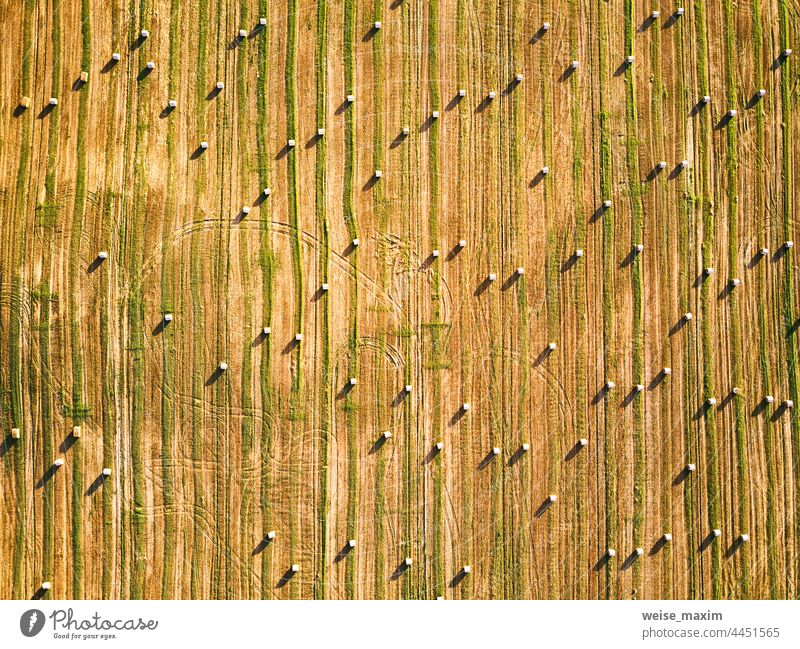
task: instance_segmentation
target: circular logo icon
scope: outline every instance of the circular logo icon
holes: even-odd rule
[[[44,626],[45,622],[45,616],[43,612],[37,609],[30,609],[22,614],[20,620],[20,629],[23,635],[27,637],[32,637],[40,633]]]

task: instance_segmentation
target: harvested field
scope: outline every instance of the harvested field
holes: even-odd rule
[[[0,87],[0,539],[7,552],[0,569],[0,598],[448,598],[624,599],[797,598],[800,594],[800,398],[795,230],[799,200],[800,6],[795,0],[656,2],[652,0],[318,0],[27,1],[1,4]]]

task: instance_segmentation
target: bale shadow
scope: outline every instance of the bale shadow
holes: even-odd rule
[[[423,464],[428,464],[432,462],[436,457],[440,455],[441,451],[434,445],[428,452],[423,460]]]
[[[0,444],[0,458],[4,457],[13,447],[17,444],[18,440],[13,438],[9,433]]]
[[[746,264],[747,269],[754,269],[758,264],[762,260],[766,259],[766,255],[762,255],[760,250],[756,252]]]
[[[289,341],[284,348],[282,353],[285,355],[290,353],[299,346],[300,342],[293,337]]]
[[[667,542],[662,535],[654,544],[649,551],[648,556],[654,556],[657,554],[667,545]]]
[[[154,70],[146,66],[138,73],[137,77],[137,81],[142,81],[149,77]]]
[[[766,411],[768,403],[766,398],[762,398],[752,411],[751,414],[752,417],[757,417]]]
[[[540,352],[534,360],[534,367],[538,367],[548,359],[552,353],[552,350],[550,350],[549,346],[544,346],[546,347],[542,350]]]
[[[781,52],[774,60],[771,66],[771,70],[774,71],[778,70],[788,58]]]
[[[381,179],[373,173],[363,186],[361,191],[368,191],[372,189],[377,183]]]
[[[744,541],[742,539],[737,537],[731,545],[727,549],[725,553],[725,558],[730,558],[744,545]]]
[[[41,489],[55,474],[59,467],[54,464],[52,464],[45,472],[42,476],[37,482],[35,486],[36,489]]]
[[[632,265],[638,254],[638,251],[634,246],[628,253],[624,259],[620,262],[619,267],[621,269],[626,268]]]
[[[665,381],[667,376],[663,369],[662,369],[653,377],[648,385],[648,391],[651,391],[658,387],[661,383]]]
[[[693,285],[695,289],[700,288],[702,285],[710,276],[701,271],[696,277],[694,281]]]
[[[604,568],[609,562],[611,558],[608,554],[608,551],[600,557],[593,567],[592,566],[593,571],[598,572]]]
[[[718,407],[718,410],[722,410],[728,406],[733,400],[736,395],[731,389],[722,399]]]
[[[559,82],[564,82],[571,78],[574,73],[576,72],[577,68],[574,68],[570,63],[562,73],[559,78]]]
[[[219,88],[215,85],[209,92],[206,96],[206,100],[209,101],[214,99],[220,95],[223,89]]]
[[[669,180],[673,180],[679,177],[684,170],[684,169],[679,162],[671,171],[668,177]]]
[[[41,110],[37,116],[38,119],[44,119],[49,115],[55,110],[56,106],[47,103]]]
[[[260,32],[265,30],[266,26],[260,24],[260,22],[253,27],[251,29],[248,35],[248,39],[252,39],[256,37]]]
[[[431,253],[423,261],[419,267],[419,271],[424,271],[428,269],[435,261],[436,257]]]
[[[482,99],[476,107],[475,112],[477,114],[483,113],[489,106],[494,100],[487,95]]]
[[[142,46],[146,39],[139,34],[131,43],[129,47],[129,51],[133,51],[137,49]]]
[[[676,476],[673,480],[672,485],[674,486],[678,486],[684,482],[689,476],[691,472],[688,469],[688,467],[684,467]]]
[[[447,262],[454,260],[463,249],[459,245],[455,245],[447,254],[445,258]]]
[[[594,223],[598,221],[602,217],[606,210],[607,209],[611,209],[605,207],[601,204],[592,214],[589,219],[589,223]]]
[[[488,467],[496,457],[491,450],[482,458],[477,467],[478,470],[481,471]]]
[[[87,489],[85,493],[85,497],[91,497],[104,483],[107,477],[101,472],[94,480]]]
[[[202,156],[202,154],[207,150],[200,146],[198,146],[190,155],[190,160],[195,160]]]
[[[42,599],[47,592],[47,591],[40,586],[35,592],[34,594],[31,598],[31,600],[38,600]]]
[[[682,317],[670,328],[668,334],[670,337],[675,335],[680,332],[683,328],[687,326],[688,321]]]
[[[366,32],[362,38],[362,42],[368,42],[374,38],[380,30],[376,29],[373,24],[367,32]]]
[[[390,581],[396,581],[404,574],[409,570],[410,566],[407,566],[404,561],[401,561],[394,571],[390,577]],[[397,0],[397,2],[401,2],[403,0]]]
[[[162,119],[169,117],[176,109],[174,107],[167,105],[162,110],[159,114],[159,118]]]
[[[719,121],[715,127],[715,130],[719,130],[723,129],[731,123],[734,118],[726,112],[723,116]]]
[[[95,272],[105,260],[98,255],[89,265],[86,272],[90,274]]]
[[[478,297],[484,293],[489,287],[491,283],[487,275],[482,281],[476,288],[474,292],[474,296]]]
[[[504,292],[508,290],[521,279],[522,275],[521,275],[515,270],[505,281],[501,287],[501,290]]]
[[[521,81],[517,81],[515,77],[514,79],[509,82],[505,88],[501,91],[504,96],[508,96],[516,89],[521,85]]]
[[[689,113],[689,117],[694,117],[698,115],[703,109],[707,105],[701,98],[691,109]]]
[[[276,588],[281,588],[285,586],[293,577],[296,574],[289,567],[281,577],[276,584]]]
[[[761,100],[763,98],[756,92],[748,100],[746,105],[746,109],[751,110],[755,108]]]
[[[293,149],[287,142],[279,151],[276,155],[275,160],[280,160],[288,156],[289,152]]]
[[[561,273],[565,273],[571,269],[577,262],[579,258],[575,253],[572,253],[563,263],[561,267]]]
[[[305,148],[308,149],[315,147],[319,143],[323,136],[316,132],[306,141]]]
[[[392,407],[397,407],[404,401],[408,394],[405,389],[401,389],[398,393],[394,398],[392,402]]]
[[[534,45],[538,43],[546,34],[547,30],[540,26],[537,32],[536,31],[529,40],[529,44]]]
[[[160,335],[166,329],[167,321],[162,317],[161,319],[152,331],[152,335],[155,336]]]
[[[233,50],[240,46],[245,42],[246,38],[242,36],[237,33],[236,36],[227,43],[226,48],[229,51]]]
[[[349,102],[345,97],[345,100],[337,107],[335,111],[335,115],[340,115],[346,111],[351,104],[351,102]]]
[[[466,412],[462,405],[451,417],[448,423],[451,427],[457,424],[460,420],[464,418]]]
[[[697,410],[693,416],[693,418],[696,422],[700,420],[707,416],[707,415],[712,409],[711,405],[703,402]]]
[[[777,262],[781,260],[788,252],[788,248],[784,244],[776,250],[772,257],[772,262]]]
[[[334,563],[339,563],[348,556],[352,552],[353,548],[350,548],[349,544],[345,543],[344,545],[338,552],[334,559]]]
[[[208,378],[205,384],[207,387],[212,385],[216,383],[222,376],[224,372],[218,367],[211,373],[211,374]]]
[[[543,502],[539,506],[533,516],[538,519],[552,507],[555,503],[550,501],[549,498],[545,498]]]
[[[335,398],[339,400],[343,399],[349,395],[355,386],[350,385],[347,381],[341,388],[338,392]]]
[[[645,19],[641,24],[637,30],[640,34],[641,33],[652,27],[656,20],[652,15],[648,15]]]
[[[668,29],[675,25],[681,16],[675,11],[666,19],[662,25],[662,29]]]
[[[798,328],[800,328],[800,318],[799,318],[788,328],[787,333],[787,338],[792,336],[793,334],[797,332]]]
[[[404,134],[401,130],[395,137],[390,144],[390,149],[396,148],[404,142],[408,136]]]
[[[458,586],[466,577],[468,573],[465,572],[463,568],[450,580],[449,586],[450,588],[454,588]]]
[[[101,69],[101,74],[106,74],[110,72],[116,66],[118,62],[111,57],[103,66]]]
[[[72,447],[76,443],[78,438],[74,437],[73,433],[69,433],[62,441],[59,445],[58,449],[61,454],[66,454]]]
[[[431,113],[422,123],[419,128],[419,133],[423,133],[430,129],[433,124],[435,119]]]
[[[788,410],[787,406],[782,403],[776,407],[772,414],[770,419],[773,423],[780,419]]]
[[[534,188],[540,184],[545,180],[546,174],[540,169],[532,179],[529,184],[529,188]]]
[[[522,459],[526,452],[521,445],[511,456],[508,461],[508,466],[513,466]]]
[[[464,98],[464,97],[460,96],[457,91],[456,94],[450,99],[448,103],[445,107],[445,111],[451,111],[457,107]]]
[[[576,442],[570,450],[566,454],[564,457],[564,461],[569,461],[573,459],[580,452],[583,447],[581,446],[580,442]]]
[[[232,224],[237,225],[241,223],[247,216],[247,215],[243,209],[242,209],[235,215],[232,221]]]
[[[356,251],[358,246],[354,245],[352,241],[348,243],[348,244],[342,252],[343,257],[344,256],[348,256],[352,254]]]
[[[88,83],[84,81],[79,77],[75,79],[72,85],[72,90],[75,91],[79,91]]]
[[[625,397],[621,403],[621,408],[626,408],[630,406],[633,402],[638,394],[635,385],[628,393]]]
[[[613,76],[617,78],[621,77],[632,65],[627,60],[623,60],[613,73]]]
[[[657,165],[655,165],[646,176],[646,182],[652,182],[658,178],[658,176],[665,170]]]
[[[369,450],[369,454],[375,454],[381,450],[388,440],[381,434],[375,441]]]
[[[717,537],[714,536],[713,532],[709,532],[709,534],[702,540],[700,545],[699,545],[698,549],[701,553],[705,551],[714,541]]]
[[[13,109],[12,114],[13,117],[16,118],[20,117],[27,109],[25,106],[23,106],[21,102]]]
[[[718,300],[724,300],[732,293],[734,286],[732,282],[728,281],[718,295]]]
[[[256,556],[261,553],[272,543],[272,539],[269,539],[265,534],[251,552],[251,556]]]
[[[624,561],[621,566],[620,571],[624,571],[628,570],[639,557],[639,554],[634,550]]]
[[[592,399],[592,405],[598,405],[607,396],[609,391],[607,387],[603,385],[594,396]]]

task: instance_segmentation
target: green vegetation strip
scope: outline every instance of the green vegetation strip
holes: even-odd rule
[[[22,432],[21,439],[16,442],[14,456],[14,476],[16,491],[16,514],[14,544],[12,560],[12,598],[23,599],[28,595],[25,589],[26,540],[28,524],[27,507],[28,482],[25,458],[25,450],[28,444],[23,413],[22,372],[20,346],[23,322],[23,284],[21,271],[26,257],[29,219],[25,218],[28,202],[28,169],[30,161],[30,143],[33,115],[26,115],[22,118],[19,160],[15,185],[14,224],[20,224],[14,238],[13,266],[9,315],[8,360],[11,426],[19,428]],[[26,0],[24,7],[23,30],[23,56],[21,70],[21,95],[30,97],[31,81],[31,65],[33,12],[35,7],[35,0]]]
[[[331,359],[330,304],[327,296],[322,299],[321,328],[321,368],[318,411],[320,432],[319,459],[320,474],[319,479],[318,519],[319,533],[319,560],[315,582],[314,599],[324,599],[327,594],[328,554],[328,528],[327,521],[329,505],[328,484],[329,472],[331,422]],[[316,145],[315,205],[318,237],[321,242],[320,253],[321,283],[329,283],[330,257],[330,230],[326,207],[327,188],[326,179],[326,162],[327,148],[325,138],[319,138]],[[316,83],[316,128],[326,128],[327,84],[327,38],[328,0],[320,0],[317,4],[317,23],[315,61]]]
[[[168,599],[174,598],[175,560],[177,537],[175,516],[174,469],[173,447],[175,438],[175,379],[176,351],[175,324],[161,328],[163,369],[162,374],[161,427],[162,490],[164,507],[164,547],[161,598]],[[176,259],[172,243],[177,207],[177,119],[168,119],[166,139],[168,171],[165,212],[162,236],[161,314],[175,313],[175,275]],[[181,53],[180,48],[181,0],[171,0],[169,31],[168,97],[175,97],[179,88]]]
[[[60,107],[56,106],[49,114],[45,179],[45,202],[37,208],[38,224],[42,231],[41,235],[43,254],[41,274],[42,279],[37,291],[32,296],[39,304],[39,326],[32,325],[32,339],[38,330],[40,352],[38,385],[40,401],[43,467],[46,472],[52,466],[55,459],[55,445],[53,425],[53,408],[51,390],[53,380],[50,359],[50,315],[54,300],[50,287],[55,228],[58,218],[58,200],[56,180],[59,143],[60,119]],[[51,579],[53,574],[55,551],[54,541],[55,489],[54,481],[50,479],[44,482],[42,499],[43,515],[41,575],[43,581]],[[57,92],[61,88],[62,74],[61,62],[62,52],[62,41],[61,6],[59,0],[53,0],[51,7],[52,28],[51,37],[53,56],[51,75],[52,89]],[[33,366],[30,373],[35,376]]]
[[[617,372],[615,330],[615,277],[616,263],[614,243],[614,208],[605,210],[602,216],[603,238],[603,277],[602,300],[603,346],[605,380],[613,380]],[[611,199],[613,191],[609,102],[604,89],[610,88],[608,42],[608,5],[602,0],[598,0],[598,10],[600,41],[599,53],[600,121],[600,182],[601,200]],[[617,512],[617,486],[616,465],[618,461],[616,447],[616,412],[608,396],[604,401],[604,447],[605,493],[605,534],[606,548],[616,548],[618,519]],[[604,596],[610,599],[616,598],[616,575],[615,562],[609,560],[606,564],[606,581]]]
[[[204,450],[204,401],[205,363],[203,351],[205,345],[202,262],[204,256],[202,230],[198,228],[193,230],[190,241],[190,287],[192,306],[192,373],[191,386],[192,402],[191,419],[192,441],[192,462],[194,477],[194,506],[190,593],[191,599],[200,599],[208,596],[204,588],[208,578],[204,569],[207,561],[205,536],[203,530],[206,510],[204,476],[202,471]],[[209,29],[209,0],[201,0],[198,4],[197,55],[195,83],[195,113],[197,117],[197,132],[202,138],[205,134],[205,101],[207,78],[208,37]],[[207,171],[204,156],[198,159],[193,189],[195,202],[199,203],[207,183]]]
[[[703,241],[701,247],[703,267],[713,267],[714,223],[713,201],[711,195],[711,118],[710,111],[702,110],[698,116],[699,135],[697,139],[698,161],[697,169],[699,202],[702,215]],[[720,496],[719,452],[715,413],[712,408],[707,410],[705,418],[708,526],[711,530],[722,524]],[[714,297],[712,282],[704,281],[701,288],[701,329],[703,368],[703,394],[699,397],[701,402],[714,394],[714,334],[711,313]],[[695,0],[696,55],[697,61],[698,97],[709,94],[708,46],[706,29],[705,4],[702,0]],[[718,599],[722,596],[721,567],[721,544],[713,543],[709,549],[711,556],[711,598]]]
[[[782,60],[780,78],[780,97],[782,118],[781,127],[781,176],[782,198],[781,203],[782,233],[784,241],[792,239],[794,181],[793,160],[794,142],[793,98],[796,102],[796,77],[791,76],[793,68],[791,59],[786,58]],[[799,386],[797,362],[798,358],[797,341],[797,334],[793,332],[796,318],[795,301],[794,268],[790,260],[786,260],[783,265],[784,278],[783,289],[784,329],[787,333],[786,356],[790,399],[797,403]],[[781,53],[790,47],[791,40],[789,3],[785,0],[778,0],[779,37]],[[800,456],[800,417],[791,416],[791,441],[793,458]],[[795,503],[800,505],[800,463],[794,462],[794,471]],[[795,594],[800,590],[800,572],[795,571],[796,582],[792,589]],[[800,537],[800,517],[795,516],[795,538]],[[796,562],[797,544],[793,544]],[[797,12],[795,7],[792,12],[796,21]]]
[[[348,538],[356,538],[357,530],[358,486],[358,444],[357,395],[350,391],[344,399],[345,423],[347,434],[348,456],[348,479],[347,532]],[[357,220],[354,212],[353,193],[355,166],[355,131],[354,106],[350,105],[345,113],[343,209],[349,237],[353,239],[358,238]],[[358,248],[353,247],[351,254],[351,295],[349,319],[349,346],[348,377],[358,377]],[[354,94],[355,40],[355,22],[356,6],[354,0],[344,0],[344,85],[346,94]],[[347,598],[352,599],[356,597],[355,584],[357,563],[352,556],[345,567],[345,592]]]
[[[585,296],[586,292],[586,263],[579,263],[574,266],[574,301],[572,306],[576,315],[577,330],[576,335],[575,396],[576,409],[575,422],[575,440],[569,440],[568,444],[576,443],[578,439],[587,438],[586,404],[587,400],[587,342],[584,334],[587,317]],[[571,111],[571,128],[573,148],[572,178],[573,182],[573,199],[575,214],[575,249],[585,250],[587,241],[586,214],[583,208],[584,198],[584,107],[581,99],[579,75],[573,74],[570,79],[570,90],[572,94]],[[576,476],[575,489],[576,497],[575,512],[577,536],[576,562],[577,566],[584,566],[588,560],[588,509],[586,504],[587,472],[586,453],[580,453],[576,458]],[[579,29],[581,13],[579,0],[570,0],[569,36],[571,60],[577,60],[580,50],[580,38]],[[579,570],[576,597],[583,599],[588,598],[588,581],[585,570]]]
[[[273,392],[271,378],[271,336],[267,336],[262,345],[262,350],[259,381],[261,400],[261,418],[260,461],[261,470],[260,489],[260,501],[262,533],[266,535],[271,516],[270,487],[270,463],[272,455],[273,433],[272,423],[275,419]],[[269,186],[268,118],[267,95],[269,67],[269,35],[268,0],[259,0],[259,15],[267,18],[267,25],[259,35],[258,54],[258,81],[256,87],[257,116],[256,129],[259,187],[263,189]],[[259,265],[262,279],[262,320],[264,326],[271,326],[275,259],[271,244],[270,219],[270,203],[268,199],[260,207]],[[272,597],[272,590],[269,586],[271,577],[271,562],[269,549],[261,551],[261,596],[266,599]]]
[[[86,183],[87,161],[86,135],[89,105],[88,88],[83,88],[80,94],[77,133],[75,198],[72,223],[70,231],[69,294],[69,308],[73,316],[70,323],[70,343],[72,367],[72,395],[71,414],[74,425],[81,425],[90,413],[84,402],[83,356],[80,325],[81,320],[80,269],[81,263],[80,248],[86,199]],[[73,460],[72,511],[72,599],[81,599],[83,595],[84,567],[83,550],[83,479],[82,444],[76,443],[72,449]],[[91,63],[91,29],[89,0],[81,0],[81,30],[82,34],[81,69],[88,70]]]

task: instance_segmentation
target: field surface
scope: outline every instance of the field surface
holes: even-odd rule
[[[796,0],[318,0],[1,0],[0,10],[0,339],[0,598],[796,598],[800,596],[800,452],[797,257],[793,244],[800,201],[800,7]]]

